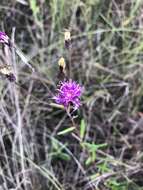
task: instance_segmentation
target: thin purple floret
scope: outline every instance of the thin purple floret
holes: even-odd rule
[[[6,34],[5,32],[0,31],[0,43],[3,43],[8,45],[9,43],[9,38]]]
[[[58,93],[54,98],[57,104],[63,105],[66,108],[68,108],[69,105],[72,105],[74,110],[77,110],[81,104],[80,99],[81,95],[83,91],[83,87],[82,87],[78,84],[75,82],[71,80],[64,82],[61,83],[59,90],[58,88]]]

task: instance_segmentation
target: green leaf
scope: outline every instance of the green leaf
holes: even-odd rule
[[[48,104],[52,107],[63,109],[64,109],[64,106],[59,104],[53,103]]]
[[[103,163],[99,163],[97,166],[97,167],[101,173],[110,172],[112,171],[110,167],[109,169],[109,165],[106,159]]]
[[[92,163],[92,158],[90,156],[85,162],[86,167],[87,166],[91,163]]]
[[[59,148],[59,144],[58,146],[57,140],[56,142],[53,138],[52,140],[52,147],[56,150],[60,149]]]
[[[71,157],[67,154],[65,153],[61,153],[57,156],[63,160],[68,161],[72,160],[71,159]]]
[[[96,151],[93,151],[91,157],[93,163],[96,159]]]
[[[96,150],[107,146],[107,143],[100,144],[96,144],[92,143],[93,144],[89,143],[82,143],[83,146],[87,148],[89,148],[87,149],[91,152],[96,151]]]
[[[69,128],[68,128],[62,131],[58,132],[58,135],[63,135],[73,131],[75,128],[76,127],[71,127]]]
[[[81,140],[84,138],[86,127],[84,119],[82,119],[80,125],[80,136]]]
[[[31,8],[34,15],[35,16],[38,12],[39,14],[39,8],[36,2],[36,0],[31,0],[29,1],[30,3],[30,8]]]

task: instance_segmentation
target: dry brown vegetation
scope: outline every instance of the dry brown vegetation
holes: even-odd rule
[[[69,1],[63,0],[1,0],[0,5],[0,25],[1,31],[5,31],[8,35],[15,43],[28,62],[37,70],[33,73],[30,68],[25,65],[22,60],[14,51],[10,57],[17,77],[17,83],[12,83],[1,76],[0,88],[0,190],[93,190],[143,190],[143,100],[143,77],[142,73],[143,67],[142,63],[143,59],[143,0],[73,0]],[[54,106],[52,98],[59,80],[57,77],[58,71],[58,60],[63,55],[67,64],[71,61],[71,70],[73,79],[84,86],[84,93],[82,97],[82,105],[78,111],[74,113],[76,125],[76,129],[80,134],[79,139],[71,132],[60,135],[58,134],[65,129],[72,127],[72,123],[64,110]],[[70,29],[72,37],[72,45],[70,53],[64,46],[64,29]],[[0,53],[0,58],[3,54],[3,46],[1,46]]]

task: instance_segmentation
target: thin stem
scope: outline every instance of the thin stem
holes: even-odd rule
[[[80,144],[81,140],[79,136],[79,131],[77,130],[77,126],[75,122],[73,117],[71,116],[70,109],[70,105],[66,110],[67,114],[71,121],[73,126],[75,127],[75,130],[76,134],[74,133],[72,133],[72,135]]]
[[[69,66],[68,70],[69,68],[69,78],[72,78],[72,74],[71,70],[72,64],[72,60],[71,51],[71,47],[69,47],[68,52],[69,59],[69,63],[68,68]]]

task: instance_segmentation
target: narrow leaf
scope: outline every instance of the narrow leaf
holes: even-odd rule
[[[68,128],[64,130],[59,132],[58,135],[63,135],[72,131],[76,128],[75,127],[71,127],[69,128]]]
[[[84,138],[85,132],[86,127],[84,119],[82,119],[80,125],[80,136],[81,140]]]

